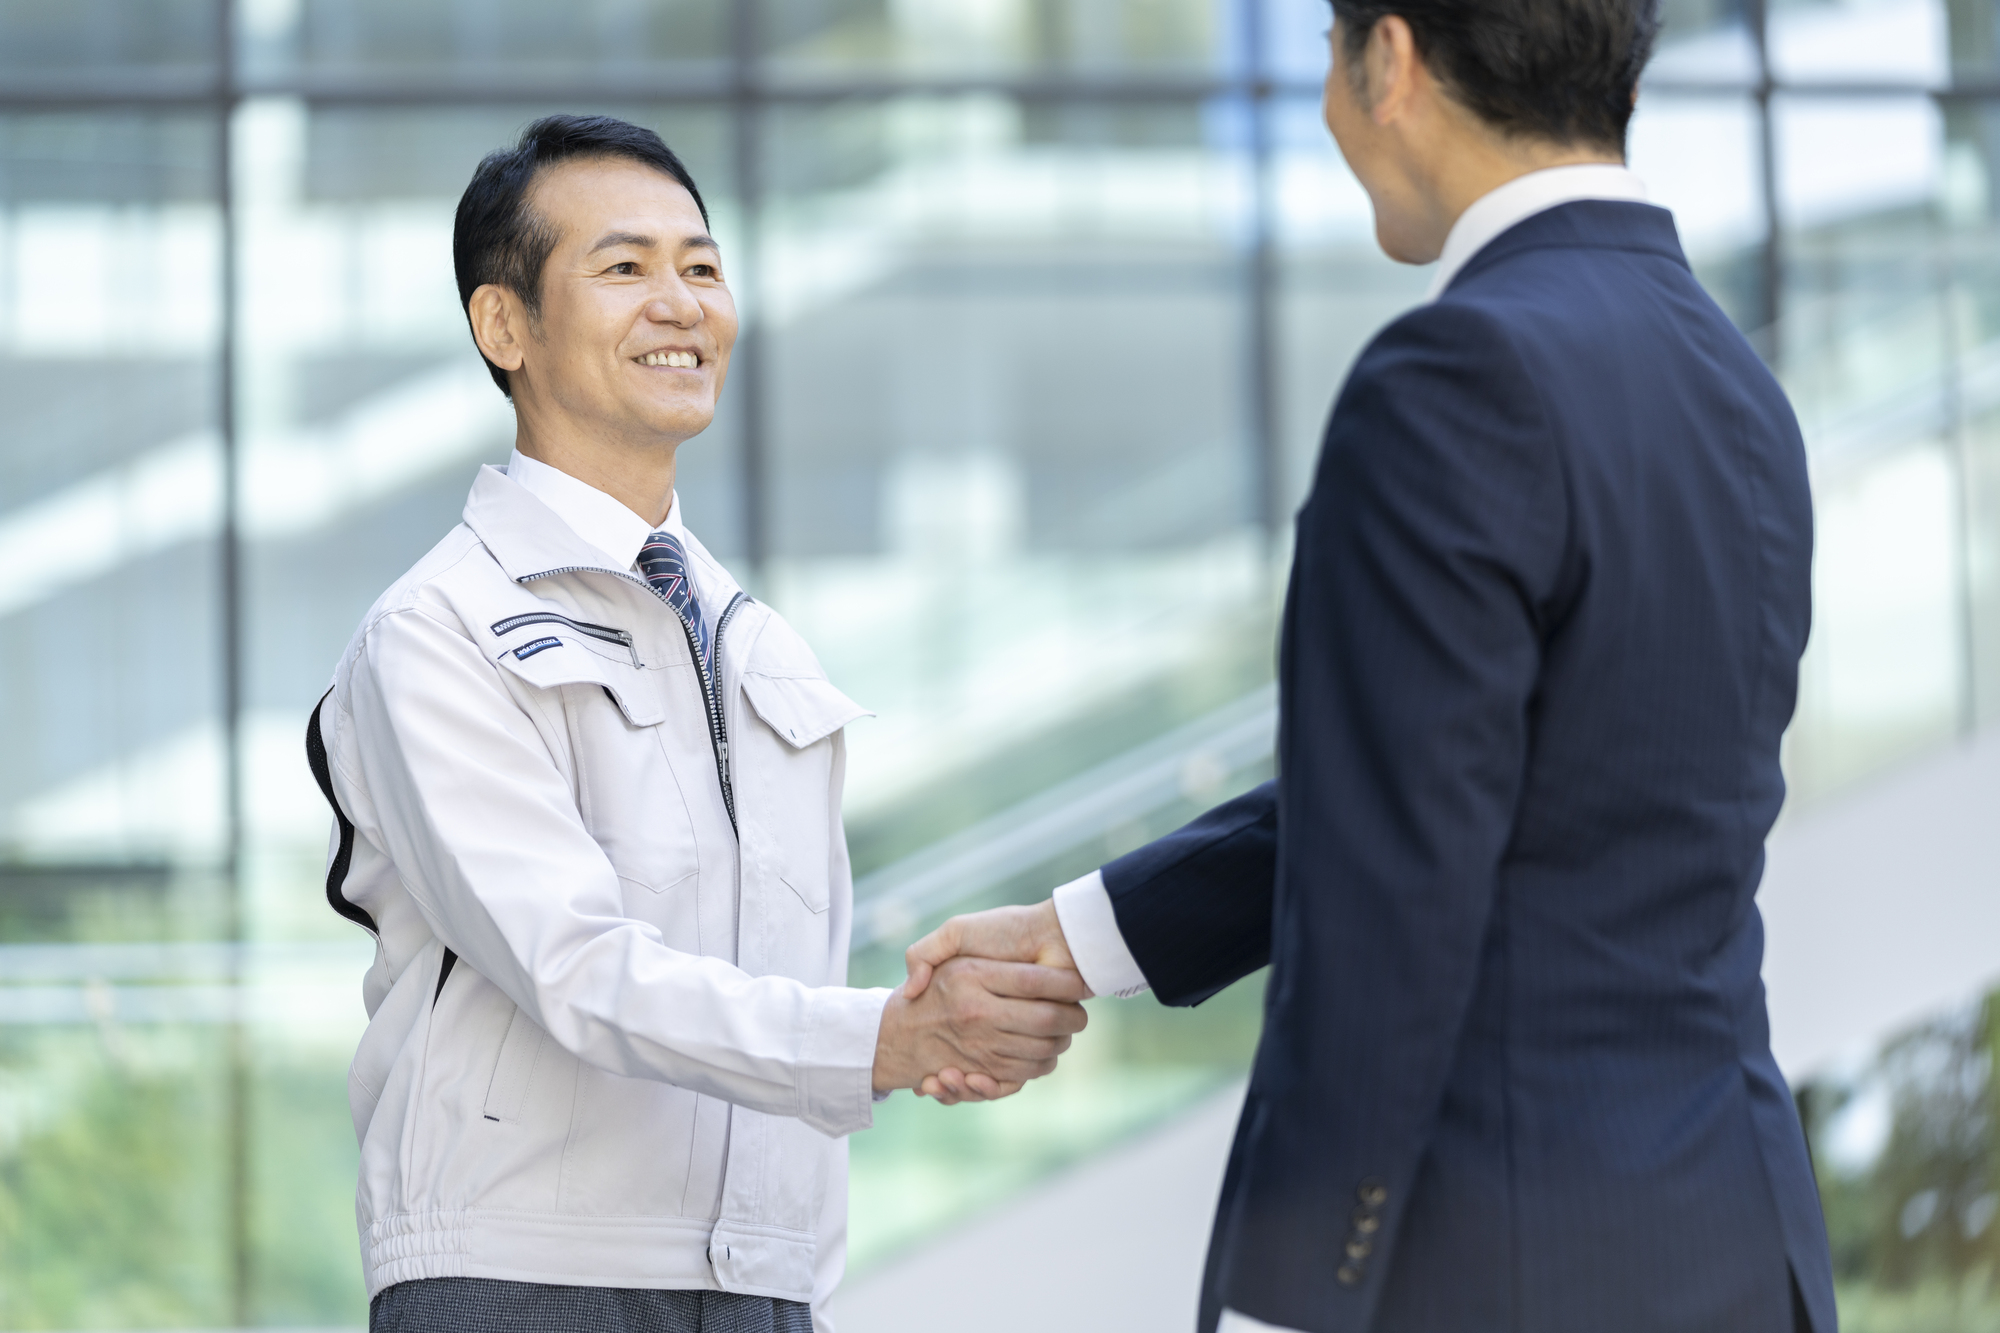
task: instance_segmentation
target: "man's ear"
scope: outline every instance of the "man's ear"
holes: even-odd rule
[[[485,284],[475,290],[468,304],[468,317],[476,343],[486,359],[507,372],[519,371],[524,362],[524,344],[528,321],[526,312],[519,299],[513,292],[496,284]]]
[[[1419,79],[1425,72],[1412,30],[1403,16],[1391,14],[1377,20],[1369,35],[1363,61],[1367,105],[1376,124],[1385,125],[1402,117],[1415,93]]]

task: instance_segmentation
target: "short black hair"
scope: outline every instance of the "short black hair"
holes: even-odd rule
[[[1658,0],[1331,0],[1350,62],[1358,61],[1378,20],[1393,14],[1404,18],[1428,67],[1454,97],[1488,124],[1511,136],[1624,151],[1634,94],[1659,28]]]
[[[539,173],[555,164],[574,159],[621,158],[650,166],[675,180],[690,193],[707,226],[708,213],[700,192],[683,162],[654,131],[611,116],[550,115],[527,125],[514,147],[493,152],[482,159],[456,208],[453,237],[453,259],[459,294],[470,325],[469,305],[473,292],[487,283],[504,287],[519,296],[531,319],[540,318],[543,269],[559,238],[554,228],[532,212],[526,200]],[[487,360],[488,370],[501,391],[511,397],[507,372]]]

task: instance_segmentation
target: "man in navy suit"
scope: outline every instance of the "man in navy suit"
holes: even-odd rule
[[[1279,777],[1033,906],[957,919],[911,949],[911,991],[956,952],[1072,963],[1093,989],[1192,1005],[1269,962],[1267,1017],[1211,1243],[1200,1327],[1394,1333],[1835,1333],[1829,1254],[1806,1144],[1768,1041],[1755,891],[1784,788],[1778,757],[1808,630],[1811,514],[1802,438],[1782,391],[1690,272],[1672,220],[1622,167],[1625,129],[1656,26],[1655,0],[1337,0],[1325,119],[1373,203],[1381,245],[1396,260],[1440,263],[1433,299],[1386,328],[1358,360],[1334,408],[1297,537],[1280,657]],[[976,1071],[950,1071],[925,1086],[948,1100],[1000,1090]]]

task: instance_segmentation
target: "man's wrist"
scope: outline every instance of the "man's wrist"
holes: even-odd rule
[[[1048,902],[1073,963],[1094,994],[1132,997],[1150,988],[1147,980],[1124,940],[1101,872],[1095,871],[1056,889]]]
[[[913,1086],[917,1080],[909,1076],[908,1071],[899,1069],[900,1054],[907,1025],[905,1021],[909,1004],[901,989],[897,988],[890,993],[882,1011],[878,1030],[870,1083],[873,1100],[880,1101],[899,1088]]]
[[[882,1017],[892,993],[884,988],[815,987],[798,1054],[798,1114],[803,1121],[832,1136],[867,1128],[872,1122],[872,1071],[880,1046]]]

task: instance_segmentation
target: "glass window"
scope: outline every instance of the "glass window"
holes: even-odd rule
[[[1238,615],[1262,576],[1247,430],[1243,164],[1214,142],[1200,106],[1051,106],[969,95],[775,111],[766,122],[766,210],[762,228],[769,399],[773,601],[803,627],[842,686],[884,714],[852,739],[849,809],[862,828],[919,790],[985,768],[984,758],[1036,732],[1061,737],[1068,721],[1146,684],[1208,669],[1213,639],[1200,608]],[[1160,729],[1182,718],[1170,711],[1139,725]],[[1227,648],[1267,660],[1262,630],[1252,649]],[[1080,745],[1073,767],[1099,756]]]
[[[1768,37],[1773,73],[1778,80],[1877,83],[1923,87],[1948,83],[1954,48],[1976,45],[1980,38],[1973,11],[1983,11],[1983,36],[1989,53],[1994,20],[1991,4],[1966,4],[1948,15],[1945,0],[1802,0],[1772,7]]]
[[[1628,135],[1628,163],[1646,184],[1650,200],[1673,211],[1680,239],[1700,280],[1741,329],[1754,334],[1765,320],[1763,253],[1765,210],[1761,186],[1762,158],[1756,107],[1748,99],[1692,96],[1645,87]]]
[[[669,70],[678,78],[704,78],[719,83],[730,48],[730,6],[719,0],[606,0],[588,5],[555,5],[529,0],[262,0],[241,6],[241,48],[246,71],[256,78],[276,77],[307,70],[317,77],[446,79],[475,79],[466,86],[480,95],[534,94],[534,87],[508,86],[508,80],[655,78]]]
[[[1660,9],[1661,27],[1646,77],[1650,83],[1677,80],[1754,85],[1759,78],[1759,65],[1754,38],[1745,20],[1743,0],[1663,0]]]
[[[1978,681],[1991,678],[1992,588],[1980,575],[1992,542],[1993,399],[1984,368],[2000,344],[1991,294],[1995,243],[1985,154],[1976,123],[1956,123],[1929,98],[1787,98],[1776,107],[1785,265],[1784,318],[1779,330],[1780,370],[1801,416],[1814,464],[1820,523],[1815,628],[1790,747],[1795,787],[1808,798],[1975,724],[1982,710]]]
[[[762,277],[771,555],[759,593],[804,632],[837,684],[880,716],[850,728],[846,810],[857,881],[856,982],[894,984],[906,942],[945,911],[1038,896],[1269,772],[1273,584],[1255,495],[1246,292],[1249,190],[1237,123],[1198,103],[1061,103],[972,94],[777,108],[762,120]],[[900,1098],[882,1107],[884,1133],[855,1143],[853,1254],[863,1265],[1013,1186],[1182,1105],[1238,1068],[1258,1000],[1252,986],[1204,1008],[1187,1044],[1163,1034],[1180,1014],[1107,1014],[1113,1055],[1055,1100],[1022,1101],[963,1118]]]
[[[230,1073],[228,951],[206,944],[226,935],[228,823],[218,540],[223,470],[216,415],[220,269],[215,122],[199,114],[0,114],[0,380],[9,409],[0,423],[0,724],[8,759],[0,773],[0,1099],[0,1321],[16,1327],[234,1322],[229,1194]]]
[[[22,88],[111,74],[122,76],[116,84],[99,85],[106,95],[146,87],[200,89],[201,80],[213,77],[220,18],[219,0],[69,0],[54,4],[41,0],[0,0],[0,68],[10,85]]]
[[[989,0],[976,4],[947,0],[757,0],[757,47],[775,76],[819,77],[838,71],[899,71],[929,75],[1024,71],[1080,74],[1126,72],[1197,74],[1210,70],[1233,37],[1227,30],[1233,7],[1206,0]]]
[[[1292,516],[1309,489],[1330,407],[1354,359],[1383,326],[1424,298],[1433,270],[1391,262],[1376,243],[1372,206],[1325,128],[1319,101],[1299,98],[1276,101],[1272,109],[1274,226],[1278,260],[1276,305],[1282,358],[1277,378],[1280,411],[1282,522],[1288,534]]]

